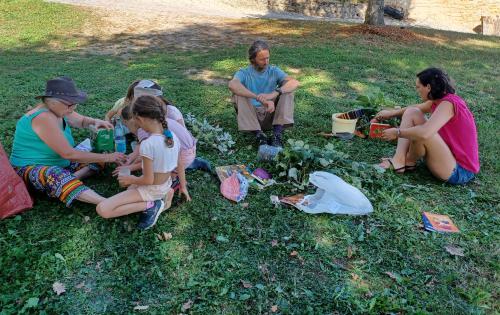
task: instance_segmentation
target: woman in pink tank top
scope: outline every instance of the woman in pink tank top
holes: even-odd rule
[[[429,68],[417,74],[416,89],[424,103],[422,103],[395,110],[384,110],[378,113],[375,118],[379,121],[393,117],[401,117],[401,127],[388,129],[383,132],[383,140],[397,140],[397,147],[394,156],[390,158],[383,158],[380,166],[387,169],[393,169],[397,174],[415,170],[417,162],[420,158],[424,158],[426,165],[435,177],[451,184],[464,184],[473,179],[480,169],[477,134],[474,118],[465,101],[455,94],[455,90],[447,74],[439,68]],[[430,113],[430,119],[426,118],[425,113]]]

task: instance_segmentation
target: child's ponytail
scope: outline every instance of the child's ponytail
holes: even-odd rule
[[[168,129],[168,125],[166,121],[166,111],[165,107],[167,106],[159,106],[161,113],[161,115],[160,120],[164,130],[163,135],[164,133],[165,138],[165,142],[168,148],[172,148],[174,144],[174,141],[172,132]]]

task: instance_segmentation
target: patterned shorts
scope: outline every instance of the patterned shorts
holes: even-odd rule
[[[65,168],[57,166],[26,166],[15,169],[18,175],[21,176],[26,184],[37,191],[44,192],[47,196],[58,199],[63,202],[69,207],[74,200],[83,192],[90,189],[72,174],[83,166],[78,163],[72,163],[67,167]]]

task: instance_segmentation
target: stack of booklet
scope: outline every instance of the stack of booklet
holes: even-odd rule
[[[442,233],[458,233],[459,230],[452,221],[447,215],[443,215],[426,212],[425,211],[422,215],[425,230],[430,231]]]
[[[216,172],[221,182],[227,178],[234,172],[241,174],[248,182],[250,186],[259,190],[272,185],[276,183],[273,179],[267,178],[262,178],[257,171],[252,173],[247,166],[242,164],[232,165],[220,166],[216,167]]]

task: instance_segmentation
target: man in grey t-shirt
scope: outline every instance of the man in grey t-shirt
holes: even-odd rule
[[[254,133],[259,144],[268,144],[268,140],[263,130],[273,129],[273,136],[270,145],[282,147],[282,133],[284,128],[293,125],[294,97],[293,93],[299,85],[298,81],[289,76],[278,67],[274,65],[269,65],[270,50],[268,45],[265,41],[257,40],[251,46],[248,51],[250,63],[248,67],[240,69],[229,83],[228,87],[233,94],[233,99],[237,113],[238,127],[240,131],[249,131]]]

